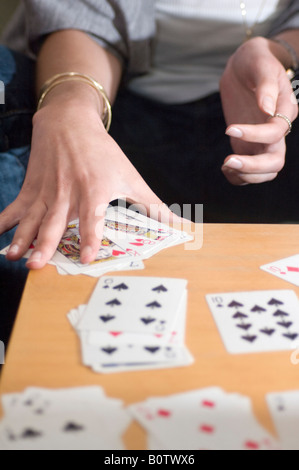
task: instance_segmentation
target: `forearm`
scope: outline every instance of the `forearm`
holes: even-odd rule
[[[80,31],[74,30],[65,30],[53,34],[48,37],[41,48],[37,63],[37,94],[45,82],[52,77],[57,74],[69,72],[76,72],[89,75],[101,84],[104,88],[111,102],[114,101],[119,85],[122,73],[122,67],[119,60],[100,46],[86,34]],[[96,102],[96,94],[95,90],[85,84],[77,82],[72,83],[68,82],[59,86],[51,91],[45,100],[45,104],[53,102],[56,100],[63,101],[70,99],[85,99],[86,103],[95,104],[98,100]]]

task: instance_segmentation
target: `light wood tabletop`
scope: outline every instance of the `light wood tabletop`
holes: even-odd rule
[[[261,424],[275,436],[275,431],[264,397],[269,392],[299,389],[299,367],[291,363],[291,351],[270,353],[231,355],[226,351],[206,302],[205,295],[210,293],[278,289],[293,289],[299,297],[299,288],[260,270],[261,265],[299,253],[299,225],[204,225],[203,247],[198,251],[186,250],[183,245],[165,250],[145,262],[145,271],[115,273],[115,275],[168,277],[188,279],[188,306],[186,344],[195,360],[193,365],[177,369],[131,372],[103,375],[94,373],[81,363],[79,341],[66,316],[69,310],[87,302],[98,280],[82,276],[59,276],[54,267],[49,266],[39,272],[30,273],[7,354],[0,383],[0,393],[19,392],[30,386],[57,388],[93,385],[101,385],[109,397],[122,399],[126,405],[144,400],[149,397],[162,396],[218,385],[228,392],[238,392],[252,399],[255,414]],[[138,424],[132,423],[124,438],[128,450],[146,449],[146,436]]]

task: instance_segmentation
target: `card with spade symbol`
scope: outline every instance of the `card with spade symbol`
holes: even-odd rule
[[[80,336],[81,342],[82,360],[85,365],[93,367],[103,366],[107,367],[114,367],[122,365],[169,363],[181,363],[186,356],[186,349],[184,345],[185,334],[187,293],[186,292],[181,302],[179,318],[174,330],[172,331],[171,338],[166,341],[164,335],[143,335],[131,333],[101,332],[81,332]]]
[[[128,332],[142,334],[171,334],[180,311],[179,306],[187,285],[187,281],[182,279],[139,277],[111,277],[105,276],[100,279],[90,299],[83,317],[77,326],[78,330],[82,331],[87,330],[107,332]]]
[[[92,386],[71,389],[51,390],[36,388],[28,388],[23,393],[3,396],[2,403],[5,414],[4,418],[0,423],[0,450],[91,450],[124,449],[122,436],[130,422],[128,415],[121,401],[106,397],[104,390],[99,387]]]
[[[185,339],[187,308],[187,281],[179,279],[120,277],[107,277],[100,280],[88,304],[72,310],[67,314],[68,319],[79,337],[81,346],[81,355],[83,364],[91,368],[98,373],[111,373],[138,370],[145,370],[187,366],[193,363],[194,359],[185,345]]]
[[[268,291],[259,291],[228,293],[222,293],[207,295],[206,299],[226,348],[230,354],[254,353],[276,351],[295,350],[299,342],[299,301],[294,291],[290,290],[270,290]]]
[[[267,394],[266,398],[268,406],[270,412],[283,448],[283,450],[299,450],[299,438],[298,434],[299,412],[299,390],[291,390],[293,391],[275,392]]]

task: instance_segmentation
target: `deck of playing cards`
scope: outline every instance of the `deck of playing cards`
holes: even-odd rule
[[[133,418],[144,427],[148,434],[148,450],[275,450],[279,449],[279,445],[271,435],[258,423],[253,414],[251,402],[249,398],[236,394],[228,394],[219,388],[209,388],[165,397],[151,398],[142,403],[134,404],[128,408]]]
[[[83,364],[91,368],[96,372],[105,373],[186,366],[192,364],[194,360],[184,345],[187,307],[187,281],[181,279],[146,277],[106,277],[100,279],[90,299],[89,303],[69,312],[68,318],[80,338]]]
[[[120,207],[109,206],[106,212],[104,231],[101,248],[95,261],[87,266],[80,263],[80,250],[81,240],[78,220],[71,222],[59,245],[57,250],[49,264],[55,265],[60,275],[78,275],[82,274],[94,277],[98,277],[111,271],[139,270],[144,268],[143,260],[148,259],[163,249],[192,241],[193,237],[182,231],[177,230],[140,214],[134,211]],[[35,245],[34,241],[24,258],[29,258]],[[7,255],[9,246],[1,251],[0,255]]]
[[[298,390],[292,391],[277,393],[271,393],[267,395],[267,403],[283,448],[283,450],[299,450],[299,435],[298,431],[299,419],[299,389]]]
[[[93,386],[80,388],[55,390],[35,388],[28,388],[22,393],[11,394],[2,396],[2,404],[5,415],[0,424],[0,450],[113,450],[117,449],[124,450],[122,436],[129,425],[131,420],[121,401],[107,398],[100,387]]]

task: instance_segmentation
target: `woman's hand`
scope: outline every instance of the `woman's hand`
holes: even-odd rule
[[[7,258],[11,260],[17,260],[23,256],[37,235],[37,243],[34,252],[28,262],[28,267],[35,269],[42,268],[52,257],[61,239],[69,221],[78,217],[80,221],[81,249],[81,261],[86,264],[94,260],[100,247],[104,223],[105,210],[110,201],[124,197],[130,202],[141,203],[156,218],[170,217],[173,215],[150,189],[115,142],[105,130],[96,107],[87,105],[88,99],[84,99],[71,102],[53,100],[35,115],[34,120],[32,146],[28,169],[24,184],[19,196],[0,216],[0,234],[19,224]],[[86,93],[95,93],[92,89],[81,84],[73,84],[82,89]],[[156,215],[151,208],[156,208]]]
[[[284,167],[286,150],[285,137],[289,129],[288,123],[282,117],[272,117],[278,113],[288,117],[293,122],[298,114],[298,106],[294,103],[292,87],[284,67],[275,54],[275,47],[281,54],[281,47],[273,42],[263,38],[254,38],[241,46],[229,61],[221,81],[220,87],[223,110],[228,127],[227,133],[231,138],[231,143],[235,154],[228,156],[225,160],[222,170],[228,180],[235,185],[242,185],[260,183],[273,180]]]

